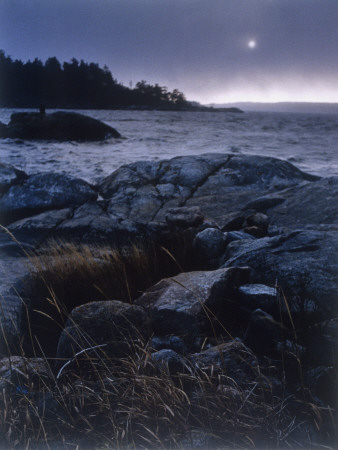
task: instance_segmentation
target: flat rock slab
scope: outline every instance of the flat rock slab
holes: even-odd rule
[[[107,139],[112,137],[117,138],[122,137],[115,129],[93,118],[78,113],[60,111],[50,114],[28,113],[28,112],[12,114],[10,122],[7,126],[2,126],[0,130],[0,137],[31,140],[45,140],[68,141],[97,141]]]

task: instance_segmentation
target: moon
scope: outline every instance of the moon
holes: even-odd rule
[[[256,41],[254,40],[249,40],[247,44],[250,49],[254,49],[256,46]]]

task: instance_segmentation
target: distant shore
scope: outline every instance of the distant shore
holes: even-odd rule
[[[311,113],[338,114],[338,103],[329,103],[303,102],[237,102],[233,103],[227,103],[217,104],[213,103],[206,106],[212,107],[216,109],[231,108],[239,108],[245,111],[266,112],[278,112]]]

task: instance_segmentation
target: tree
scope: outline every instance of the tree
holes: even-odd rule
[[[131,106],[164,109],[181,109],[187,106],[185,96],[177,88],[170,92],[167,87],[158,84],[152,85],[143,80],[137,83],[134,88],[125,86],[115,80],[107,66],[101,67],[96,63],[86,63],[83,59],[79,62],[75,57],[69,62],[60,63],[56,57],[49,57],[44,64],[38,59],[24,63],[18,59],[14,61],[0,49],[0,106],[9,107],[31,107],[36,108],[42,103],[48,108],[122,108]]]

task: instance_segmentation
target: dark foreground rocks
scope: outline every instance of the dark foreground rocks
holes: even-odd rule
[[[0,131],[0,137],[5,138],[32,140],[80,141],[97,141],[107,139],[112,137],[117,138],[122,137],[115,129],[95,119],[78,113],[59,111],[51,114],[31,113],[32,112],[16,113],[12,114],[11,119],[8,125],[1,124]]]
[[[147,375],[153,380],[165,371],[171,381],[183,386],[190,402],[200,404],[205,395],[202,380],[211,380],[213,392],[226,397],[235,411],[241,411],[252,393],[275,398],[305,398],[323,413],[329,409],[334,417],[337,404],[337,355],[338,185],[335,177],[322,179],[304,173],[285,161],[257,156],[210,154],[155,162],[141,162],[124,166],[94,186],[68,176],[55,174],[27,175],[8,166],[0,166],[0,206],[2,231],[0,235],[1,265],[1,356],[15,355],[16,359],[2,362],[3,385],[25,389],[41,356],[50,360],[50,372],[40,371],[48,386],[91,373],[112,363],[117,370],[104,379],[104,392],[93,385],[89,397],[113,391],[121,396],[126,387],[122,374],[137,361],[138,380]],[[317,423],[320,432],[299,425],[297,441],[311,448],[312,442],[332,443],[334,425],[326,419],[324,428]],[[23,355],[29,371],[18,380],[16,374],[22,371]],[[43,406],[53,411],[55,397]],[[152,262],[142,256],[141,249],[152,256]],[[121,279],[126,293],[124,297],[118,287]],[[111,251],[119,247],[120,254]]]

